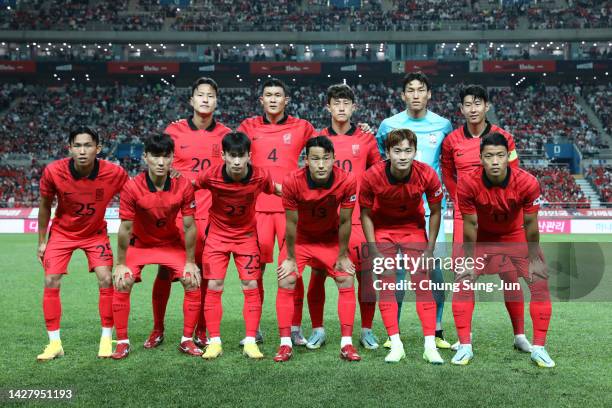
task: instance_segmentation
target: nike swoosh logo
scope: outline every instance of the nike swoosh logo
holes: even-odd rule
[[[180,148],[183,149],[187,148],[190,146],[188,145],[180,145]]]
[[[463,153],[457,153],[457,157],[462,156],[463,156]]]

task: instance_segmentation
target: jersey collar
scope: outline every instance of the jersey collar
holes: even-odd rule
[[[242,179],[238,181],[243,184],[248,184],[252,177],[253,173],[253,167],[249,164],[247,164],[247,168],[248,168],[246,176]],[[237,182],[229,176],[226,170],[226,168],[224,164],[222,167],[222,176],[225,183],[232,183]]]
[[[81,176],[77,171],[75,165],[74,159],[72,157],[69,161],[69,170],[72,176],[75,180],[79,180],[86,177]],[[94,166],[91,172],[87,177],[90,180],[94,180],[97,178],[99,171],[99,160],[96,158],[94,162]]]
[[[288,115],[286,112],[284,115],[276,124],[280,125],[281,124],[285,124],[288,119]],[[265,124],[272,124],[268,119],[266,114],[264,113],[262,116],[264,125]]]
[[[188,117],[187,120],[187,122],[191,130],[195,131],[200,130],[195,124],[192,117]],[[216,122],[214,118],[213,119],[211,123],[205,130],[206,131],[213,131],[216,126]]]
[[[463,132],[466,138],[474,138],[474,134],[473,136],[469,131],[469,128],[466,122],[463,127]],[[488,120],[485,120],[486,124],[486,126],[481,136],[487,135],[491,130],[492,125],[491,124]]]
[[[510,180],[511,174],[511,169],[509,165],[507,168],[507,174],[504,180],[499,185],[495,185],[487,178],[486,173],[483,168],[482,175],[482,179],[484,184],[486,188],[490,189],[490,188],[498,186],[505,189],[508,185]]]
[[[148,187],[149,191],[154,193],[158,191],[156,187],[153,182],[149,176],[148,171],[145,171],[146,182]],[[171,187],[171,179],[169,175],[168,175],[165,182],[163,189],[163,191],[169,191]]]
[[[308,168],[306,168],[306,172],[305,170],[307,180],[307,184],[310,190],[311,189],[315,189],[319,188],[326,189],[330,189],[332,186],[334,182],[334,172],[332,168],[332,170],[329,178],[327,182],[323,185],[317,184],[311,177],[310,172]]]
[[[351,136],[355,133],[356,129],[357,129],[355,125],[351,123],[351,126],[349,130],[345,133],[347,136]],[[332,136],[336,136],[337,134],[337,132],[332,128],[334,127],[330,126],[327,129],[328,133]]]
[[[414,165],[414,161],[411,167],[410,171],[407,177],[403,179],[397,179],[391,172],[391,164],[390,160],[387,160],[385,166],[385,173],[390,184],[395,185],[401,184],[405,184],[409,182],[412,174],[412,170]]]

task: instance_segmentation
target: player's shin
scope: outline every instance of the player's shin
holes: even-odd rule
[[[326,275],[323,273],[318,273],[312,270],[308,289],[307,298],[309,311],[313,329],[315,329],[323,327],[323,321],[325,298],[325,283]]]
[[[213,290],[209,288],[207,292],[206,301],[204,305],[204,312],[210,337],[211,339],[220,340],[220,325],[223,313],[222,298],[223,290]]]
[[[164,333],[164,327],[165,313],[171,290],[171,286],[172,282],[170,276],[170,272],[162,266],[160,266],[153,285],[152,296],[152,303],[154,326],[154,331],[161,333]]]
[[[243,288],[244,299],[243,316],[245,323],[246,339],[245,344],[251,343],[255,343],[255,339],[260,322],[262,310],[262,306],[258,288],[248,289]]]

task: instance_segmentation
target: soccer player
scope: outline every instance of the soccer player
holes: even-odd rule
[[[164,132],[172,137],[174,144],[174,159],[172,167],[190,180],[195,180],[198,174],[214,165],[223,163],[221,156],[221,141],[224,135],[230,132],[229,128],[215,120],[214,115],[217,105],[218,85],[212,78],[200,77],[192,84],[189,104],[194,109],[191,117],[173,122],[168,126]],[[160,265],[153,287],[152,299],[154,322],[154,327],[149,337],[145,342],[144,348],[156,348],[164,340],[164,316],[171,288],[170,270]],[[211,205],[210,191],[204,190],[199,190],[195,192],[196,204],[196,211],[194,218],[196,224],[197,234],[195,254],[198,267],[203,271],[201,258],[205,239],[205,233],[208,222],[208,212]],[[206,324],[202,310],[199,317],[194,340],[198,347],[204,347],[206,343]],[[207,286],[204,279],[201,286],[202,307],[204,305]],[[182,218],[180,213],[176,221],[179,231],[182,231]]]
[[[331,126],[322,130],[319,134],[330,137],[334,145],[335,165],[355,175],[358,183],[357,190],[359,192],[359,182],[363,173],[372,165],[382,160],[373,134],[364,130],[351,122],[351,116],[357,107],[355,95],[351,87],[345,84],[337,84],[329,87],[327,91],[327,108],[331,115]],[[323,315],[325,299],[325,271],[317,271],[313,270],[308,289],[307,299],[312,322],[313,332],[306,345],[308,349],[316,349],[326,342],[326,337],[323,325]],[[358,291],[358,296],[361,318],[361,331],[360,342],[367,349],[378,349],[378,341],[372,332],[372,324],[376,306],[375,299],[376,294],[368,286],[364,288],[360,280]],[[359,207],[353,210],[351,235],[349,245],[349,256],[354,264],[358,275],[361,273],[362,246],[365,241],[361,225]]]
[[[424,258],[432,258],[441,221],[441,204],[443,193],[439,179],[435,170],[426,164],[415,160],[417,153],[417,136],[410,129],[394,129],[386,136],[385,143],[387,161],[378,163],[367,171],[362,180],[359,200],[361,208],[361,216],[364,235],[370,244],[378,243],[382,245],[381,251],[383,255],[393,258],[399,251],[416,259],[424,253]],[[421,322],[424,338],[424,359],[433,364],[442,364],[443,360],[437,350],[435,341],[436,305],[430,290],[424,289],[423,281],[428,280],[426,267],[411,272],[411,280],[415,285],[417,313]],[[385,362],[398,362],[406,356],[399,334],[399,326],[397,318],[397,303],[394,298],[383,292],[379,304],[381,315],[391,341],[390,353],[385,357]],[[423,194],[426,198],[430,212],[429,236],[426,231],[425,212],[423,205]]]
[[[470,332],[474,303],[473,283],[477,275],[491,273],[516,273],[527,281],[531,293],[530,310],[533,327],[533,348],[530,358],[541,367],[554,367],[555,363],[549,356],[544,347],[552,310],[547,280],[546,266],[539,245],[539,232],[537,216],[541,199],[539,183],[535,177],[520,168],[509,166],[509,146],[507,137],[500,133],[490,133],[482,138],[480,149],[481,167],[458,179],[457,196],[463,219],[463,239],[466,258],[486,259],[483,267],[468,268],[464,273],[456,274],[459,290],[454,293],[452,307],[460,344],[457,352],[452,359],[453,364],[466,365],[473,357]]]
[[[449,120],[438,115],[427,109],[428,103],[431,98],[431,84],[429,78],[421,72],[414,72],[406,75],[403,79],[401,97],[406,105],[406,110],[386,119],[381,123],[376,136],[381,154],[385,152],[384,140],[389,132],[394,129],[410,129],[416,134],[419,147],[415,159],[434,168],[441,180],[441,173],[440,158],[443,140],[452,130],[452,126]],[[444,301],[444,291],[434,290],[434,297],[437,305],[436,328],[436,344],[438,348],[449,349],[450,345],[444,338],[442,324]],[[434,281],[443,282],[443,276],[440,268],[437,264],[433,274]],[[442,243],[446,242],[444,223],[441,223],[437,241]],[[403,293],[398,290],[398,321],[401,311]],[[425,212],[426,222],[429,222],[429,209],[425,202]],[[442,200],[442,212],[446,207],[445,200]],[[390,346],[390,342],[386,341],[385,346]],[[397,276],[401,278],[401,273]]]
[[[466,121],[464,125],[456,129],[445,138],[442,147],[442,163],[443,181],[454,204],[453,231],[453,257],[462,256],[459,245],[463,238],[463,222],[456,195],[457,181],[466,174],[481,166],[480,159],[480,142],[482,137],[490,133],[496,132],[501,134],[507,139],[509,148],[509,166],[518,168],[519,162],[513,137],[510,133],[487,121],[486,114],[490,107],[487,93],[485,88],[479,85],[469,85],[461,89],[459,94],[461,111]],[[531,346],[524,333],[524,302],[522,289],[518,285],[517,289],[504,288],[505,304],[511,319],[514,331],[514,347],[525,352],[531,352]],[[514,274],[508,274],[503,281],[508,282]],[[456,350],[459,344],[457,341],[451,348]]]
[[[294,304],[293,300],[297,278],[302,274],[304,267],[308,265],[314,270],[323,270],[334,278],[339,291],[338,312],[341,328],[341,350],[340,357],[349,361],[359,361],[361,358],[352,344],[352,335],[356,303],[355,304],[354,279],[355,268],[348,255],[348,247],[351,231],[352,211],[356,201],[356,177],[334,165],[334,147],[330,139],[323,135],[309,139],[306,146],[306,167],[291,173],[285,177],[282,189],[283,193],[282,201],[286,211],[286,257],[277,268],[278,278],[278,289],[276,303],[277,315],[281,342],[274,361],[279,362],[290,360],[292,353],[292,341],[290,335]]]
[[[107,161],[95,158],[102,151],[98,134],[88,127],[80,127],[70,132],[68,139],[68,148],[71,158],[61,159],[50,164],[44,169],[40,183],[40,201],[38,219],[39,238],[38,243],[38,257],[43,266],[45,274],[43,301],[43,312],[50,342],[37,359],[43,361],[53,359],[64,354],[60,337],[60,323],[62,311],[60,296],[61,277],[65,274],[73,252],[79,248],[87,255],[89,272],[95,272],[98,281],[99,291],[99,310],[102,326],[98,357],[109,358],[112,353],[112,332],[113,324],[112,301],[113,297],[112,274],[113,256],[107,233],[107,227],[104,217],[106,207],[111,200],[122,188],[129,176],[122,168]],[[51,207],[55,196],[58,202],[54,220],[47,236],[47,232],[51,213]]]
[[[193,218],[195,211],[195,200],[193,188],[190,181],[184,177],[171,179],[169,173],[173,159],[174,143],[169,135],[161,134],[152,136],[145,141],[143,158],[148,169],[126,183],[121,193],[120,208],[121,223],[118,234],[118,258],[113,277],[115,289],[113,300],[113,311],[118,342],[112,359],[123,359],[129,355],[128,322],[130,310],[130,298],[131,290],[135,282],[141,282],[141,270],[145,265],[154,264],[163,265],[171,271],[173,280],[180,280],[185,290],[183,305],[184,322],[182,338],[178,349],[182,352],[194,356],[202,356],[202,350],[196,346],[192,338],[200,309],[201,296],[200,287],[200,272],[195,262],[196,227]],[[176,218],[179,211],[182,215],[184,231],[184,240],[176,225]]]
[[[252,164],[256,167],[268,170],[274,182],[281,184],[286,175],[298,168],[299,155],[306,145],[306,141],[316,133],[314,128],[308,121],[288,115],[285,110],[289,100],[288,88],[280,79],[270,78],[263,83],[259,99],[264,111],[263,115],[245,119],[236,130],[246,133],[252,142]],[[258,199],[256,206],[257,231],[261,254],[261,276],[258,281],[258,287],[262,304],[264,299],[263,273],[267,264],[273,262],[276,236],[281,256],[284,257],[285,249],[285,215],[280,197],[263,194]],[[296,291],[294,325],[292,325],[292,335],[297,345],[305,345],[306,341],[299,325],[301,324],[304,292],[303,281],[298,276]],[[261,331],[258,331],[257,341],[262,341]]]
[[[259,248],[257,240],[255,213],[255,202],[260,193],[281,194],[281,184],[275,185],[268,171],[249,165],[251,155],[250,148],[251,142],[245,134],[240,132],[233,132],[225,135],[222,141],[222,153],[224,164],[214,166],[199,175],[195,183],[196,187],[209,190],[212,195],[212,205],[210,209],[210,225],[207,231],[203,259],[203,274],[208,286],[207,300],[204,309],[211,340],[202,357],[206,359],[214,359],[222,354],[220,327],[223,309],[221,300],[229,258],[232,253],[238,271],[244,296],[243,314],[246,327],[246,336],[243,353],[253,359],[264,358],[256,343],[256,335],[261,316],[262,306],[257,285],[261,273]]]

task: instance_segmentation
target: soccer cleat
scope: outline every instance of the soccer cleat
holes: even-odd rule
[[[341,348],[340,357],[341,359],[349,361],[359,361],[362,359],[361,358],[358,353],[354,346],[352,344],[348,344]]]
[[[292,356],[292,347],[285,345],[281,345],[273,359],[275,363],[276,362],[285,362],[289,360]]]
[[[255,340],[257,344],[262,344],[264,339],[263,338],[263,333],[259,330],[257,330]],[[239,343],[240,346],[244,346],[246,338],[243,338]]]
[[[453,351],[457,351],[459,349],[460,343],[458,340],[457,342],[453,343],[450,347],[451,350]]]
[[[471,345],[459,345],[458,349],[455,355],[451,360],[451,363],[455,365],[466,365],[470,362],[474,355],[472,349]]]
[[[385,358],[385,362],[390,363],[397,363],[399,362],[406,357],[405,351],[403,346],[399,347],[392,348],[394,347],[392,347],[390,351]]]
[[[243,350],[243,354],[252,359],[262,359],[264,356],[259,349],[256,343],[247,343],[246,345],[245,343]]]
[[[128,357],[130,350],[130,344],[128,343],[118,343],[114,352],[111,357],[116,360],[118,360],[123,359]]]
[[[437,348],[440,349],[450,349],[452,346],[442,337],[435,337],[435,343]]]
[[[314,331],[311,336],[310,336],[306,345],[306,348],[313,350],[318,349],[326,343],[326,335],[324,331]]]
[[[100,340],[98,355],[96,355],[100,358],[110,358],[112,355],[112,337],[108,336],[102,336]]]
[[[148,338],[145,342],[143,346],[147,349],[150,349],[158,347],[164,340],[164,333],[159,331],[154,330],[150,334]]]
[[[519,351],[527,353],[531,353],[534,349],[525,336],[521,336],[519,337],[515,337],[513,345],[514,349],[518,350]]]
[[[186,354],[199,357],[203,354],[203,351],[196,345],[194,341],[190,339],[191,340],[182,341],[178,347],[179,351]]]
[[[202,354],[202,358],[205,359],[210,360],[215,359],[222,355],[223,354],[222,345],[221,343],[213,342],[215,343],[210,343],[207,347],[205,352]]]
[[[307,340],[304,338],[301,328],[300,330],[291,332],[291,339],[294,346],[304,346],[307,344]]]
[[[374,350],[379,348],[378,340],[371,330],[365,333],[364,335],[363,331],[360,338],[360,342],[363,347],[369,350]]]
[[[535,362],[539,367],[544,368],[553,368],[557,364],[552,360],[543,346],[534,346],[531,355],[531,360]]]
[[[391,348],[392,342],[391,344],[391,339],[388,337],[386,341],[384,342],[383,347],[389,349]]]
[[[37,361],[47,361],[51,360],[55,358],[64,356],[64,352],[62,346],[61,340],[50,340],[49,344],[46,347],[43,352],[37,356]]]
[[[425,347],[423,355],[423,359],[428,362],[435,365],[440,365],[444,363],[444,361],[440,355],[436,348],[431,348]]]
[[[197,335],[196,334],[193,339],[195,345],[201,349],[205,349],[208,345],[209,343],[209,339],[205,337],[201,337]]]

